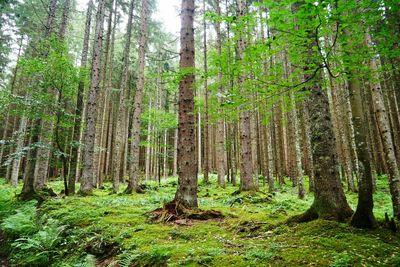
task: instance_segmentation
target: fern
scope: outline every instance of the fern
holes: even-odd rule
[[[36,201],[30,201],[23,205],[20,209],[16,210],[16,213],[5,218],[3,222],[1,223],[0,228],[5,232],[10,235],[15,236],[28,235],[33,233],[37,231],[37,226],[35,222],[36,212],[36,207],[35,209]]]
[[[80,264],[75,264],[74,267],[92,267],[96,266],[97,262],[95,256],[90,254],[87,254],[83,262],[79,263]]]
[[[34,234],[29,236],[25,236],[17,239],[11,244],[13,251],[12,257],[15,263],[16,261],[21,266],[39,266],[45,266],[49,263],[53,256],[58,254],[57,246],[60,240],[60,236],[64,228],[59,226],[58,221],[50,219],[38,232]]]
[[[130,265],[140,257],[140,254],[134,253],[132,254],[125,254],[121,260],[119,262],[119,266],[122,267],[127,267],[132,266]]]

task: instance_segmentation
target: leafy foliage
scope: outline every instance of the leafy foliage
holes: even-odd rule
[[[47,266],[51,263],[51,259],[56,255],[60,253],[57,247],[61,240],[60,238],[63,228],[58,225],[58,221],[49,219],[45,225],[41,227],[39,231],[31,236],[22,237],[17,239],[12,243],[13,251],[13,256],[12,260],[20,266]]]
[[[36,232],[38,228],[35,221],[36,219],[36,213],[35,209],[36,201],[31,201],[26,203],[16,210],[15,213],[5,218],[1,224],[1,229],[11,236],[20,236],[32,234]]]

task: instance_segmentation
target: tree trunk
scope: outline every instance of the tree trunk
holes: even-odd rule
[[[391,135],[389,122],[380,85],[377,81],[379,81],[379,77],[378,73],[376,59],[371,57],[370,62],[370,68],[372,72],[372,76],[374,80],[371,84],[371,92],[374,111],[377,121],[380,134],[382,138],[386,161],[388,169],[389,183],[390,190],[392,198],[393,212],[394,216],[400,219],[400,175],[396,159],[395,154],[392,137]],[[372,41],[370,36],[367,32],[365,35],[365,42],[367,46],[370,46]]]
[[[319,84],[315,83],[310,89],[309,104],[310,102],[311,136],[312,154],[313,158],[315,175],[314,180],[314,191],[315,195],[313,204],[310,208],[303,216],[302,220],[305,221],[319,218],[343,221],[352,215],[352,211],[349,207],[341,185],[336,167],[337,166],[333,129],[329,108],[327,92],[322,89]]]
[[[178,187],[175,196],[174,202],[189,208],[195,208],[198,206],[197,197],[197,166],[195,150],[195,131],[194,126],[195,122],[194,111],[194,68],[195,64],[194,34],[193,19],[194,21],[194,0],[182,0],[181,11],[181,31],[180,40],[181,44],[180,59],[180,70],[186,74],[182,78],[179,85],[179,115],[178,138],[178,153],[177,157],[178,165]]]
[[[66,32],[67,30],[69,17],[71,0],[65,0],[64,3],[63,11],[62,16],[61,23],[58,35],[61,40],[64,40],[65,38]]]
[[[290,97],[292,108],[292,113],[294,133],[295,153],[295,162],[297,181],[298,191],[298,195],[300,199],[303,199],[305,195],[304,182],[303,175],[303,171],[301,159],[300,137],[298,121],[297,110],[297,106],[295,101],[294,94],[293,92],[290,93]]]
[[[251,143],[251,134],[250,115],[249,111],[245,110],[240,113],[240,127],[239,131],[240,139],[240,182],[240,191],[251,191],[255,190],[255,186],[253,180],[253,168],[252,164]],[[238,61],[242,63],[244,56],[244,52],[246,48],[246,41],[244,38],[245,31],[242,29],[238,31],[237,53]],[[238,0],[237,3],[237,20],[242,21],[246,13],[246,1]],[[242,69],[238,76],[238,84],[241,93],[245,93],[244,84],[246,78],[245,74],[245,70]]]
[[[125,144],[124,140],[126,135],[125,130],[128,126],[127,125],[127,120],[126,116],[128,108],[129,72],[129,60],[131,40],[132,30],[132,25],[134,5],[135,0],[131,0],[128,15],[127,30],[124,50],[123,55],[122,79],[120,88],[121,88],[118,107],[117,120],[115,130],[115,140],[113,153],[112,174],[113,192],[117,194],[119,190],[119,186],[121,179],[121,166],[122,156]]]
[[[361,166],[361,171],[358,175],[360,178],[358,200],[358,204],[355,212],[351,220],[351,225],[362,228],[372,228],[376,226],[376,222],[373,213],[373,182],[370,161],[371,163],[370,155],[368,148],[368,132],[367,124],[364,117],[364,111],[362,105],[361,88],[359,80],[350,72],[350,77],[348,82],[350,95],[350,100],[352,112],[353,123],[355,131],[355,140],[358,158]]]
[[[80,140],[81,132],[81,127],[83,111],[84,78],[85,79],[83,71],[86,67],[89,47],[89,41],[91,26],[91,18],[92,14],[93,4],[92,0],[89,0],[87,9],[84,36],[82,52],[81,59],[81,67],[80,78],[78,86],[76,107],[75,112],[75,119],[73,131],[73,138],[74,143],[71,154],[69,170],[68,187],[69,194],[75,194],[75,183],[77,175],[78,158],[79,146],[78,144]]]
[[[209,145],[209,124],[208,101],[208,74],[207,51],[207,35],[206,18],[205,16],[206,10],[205,6],[206,0],[203,0],[203,32],[204,30],[203,37],[203,44],[204,66],[204,71],[205,75],[204,82],[204,99],[205,97],[204,106],[204,151],[203,164],[204,172],[203,170],[204,176],[204,183],[207,184],[209,183],[209,150],[210,152]]]
[[[127,193],[131,193],[134,191],[138,190],[139,174],[139,151],[141,121],[142,101],[142,95],[144,87],[144,82],[145,76],[144,72],[145,68],[145,53],[147,40],[148,0],[142,0],[141,21],[141,33],[139,43],[138,62],[139,60],[138,73],[138,77],[136,85],[136,90],[134,104],[134,111],[132,121],[132,125],[131,158],[129,181],[128,186],[125,191]]]
[[[94,157],[97,111],[97,96],[100,90],[100,83],[101,81],[100,76],[103,39],[103,28],[104,12],[105,0],[99,0],[98,5],[96,19],[96,24],[94,45],[92,61],[91,78],[91,85],[88,93],[85,127],[83,142],[84,143],[83,158],[82,182],[80,188],[80,193],[83,195],[91,194],[95,186],[96,181],[96,177],[94,177],[95,171],[93,161]]]
[[[26,131],[27,124],[28,120],[24,115],[21,119],[18,131],[17,140],[16,153],[22,153],[22,149],[23,149]],[[14,159],[12,165],[11,179],[10,180],[12,186],[17,186],[18,182],[19,172],[22,156],[22,155]]]
[[[305,173],[308,176],[309,180],[309,191],[312,192],[314,191],[314,171],[312,155],[311,149],[310,128],[310,124],[308,108],[306,107],[305,103],[301,103],[303,104],[300,104],[300,108],[301,112],[300,117],[302,128],[302,136],[303,152],[304,158],[303,162]]]
[[[225,140],[224,121],[223,117],[220,117],[219,117],[217,122],[216,145],[216,156],[217,168],[218,186],[224,188],[226,187],[225,178]],[[222,57],[222,47],[221,26],[218,20],[214,23],[216,34],[216,48],[218,57]],[[223,93],[221,82],[222,82],[222,66],[218,66],[218,75],[217,79],[218,87],[218,93],[222,95]],[[221,12],[219,0],[215,1],[217,15],[220,16]],[[222,116],[223,110],[220,108],[218,108],[218,115]],[[222,102],[221,97],[218,97],[218,102],[220,106]]]
[[[101,170],[101,158],[104,149],[102,145],[104,137],[103,134],[104,123],[109,89],[107,85],[109,64],[110,58],[109,59],[110,50],[111,36],[112,32],[115,27],[113,27],[113,11],[117,12],[115,1],[113,0],[110,3],[108,18],[108,22],[104,49],[103,56],[103,61],[101,73],[101,89],[97,97],[97,101],[98,105],[97,109],[96,122],[95,147],[95,151],[94,155],[93,164],[94,174],[96,178],[96,184],[98,188],[102,188],[103,176],[100,170]],[[113,71],[110,69],[111,73]]]

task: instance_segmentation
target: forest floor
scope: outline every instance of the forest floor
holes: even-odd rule
[[[296,189],[288,185],[281,187],[274,195],[262,192],[267,190],[261,186],[261,193],[234,195],[237,188],[230,185],[225,189],[215,188],[215,177],[212,178],[212,185],[199,185],[199,205],[201,209],[214,209],[222,212],[226,218],[205,221],[179,220],[173,223],[150,223],[149,213],[172,199],[176,188],[176,179],[171,178],[163,181],[160,186],[152,182],[148,184],[144,194],[122,195],[110,195],[111,185],[106,183],[104,190],[96,190],[93,197],[58,197],[47,200],[38,207],[35,201],[21,203],[14,198],[20,188],[14,189],[4,184],[4,180],[0,179],[0,227],[10,240],[0,246],[1,252],[8,253],[11,266],[400,266],[400,236],[383,227],[373,230],[360,230],[351,227],[347,224],[321,220],[290,226],[283,224],[288,217],[305,211],[312,202],[313,196],[309,192],[304,200],[297,199]],[[382,177],[378,182],[378,190],[375,194],[375,214],[378,220],[383,221],[385,212],[391,213],[390,197],[386,178]],[[354,209],[358,196],[354,193],[347,193],[348,200]],[[62,188],[62,182],[50,182],[49,186],[59,193]]]

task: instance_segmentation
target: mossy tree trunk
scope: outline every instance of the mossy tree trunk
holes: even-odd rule
[[[327,92],[321,88],[317,80],[309,90],[310,94],[309,99],[310,107],[311,139],[312,153],[314,165],[314,202],[307,212],[303,216],[302,220],[309,220],[319,218],[343,221],[352,215],[352,211],[347,202],[339,177],[337,169],[337,161],[335,151],[335,145],[332,121],[329,108]]]
[[[367,138],[368,132],[367,125],[364,116],[364,112],[362,104],[360,81],[349,72],[351,76],[350,76],[348,84],[349,86],[350,100],[352,112],[353,123],[355,130],[355,140],[358,159],[359,159],[362,171],[358,174],[360,179],[359,186],[358,202],[356,210],[351,220],[351,225],[362,228],[372,228],[376,226],[376,222],[373,213],[373,183],[370,160],[371,162],[370,154],[367,147],[369,146]]]

